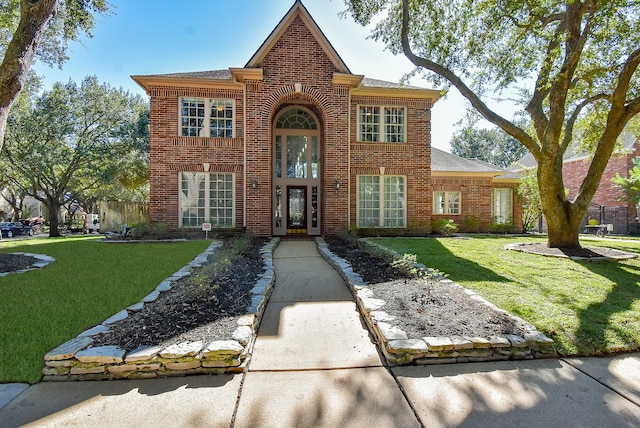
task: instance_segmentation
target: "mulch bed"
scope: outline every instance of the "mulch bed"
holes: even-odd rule
[[[31,266],[38,261],[33,257],[23,255],[13,254],[0,253],[0,273],[6,273],[13,272],[31,267]]]
[[[181,342],[203,340],[206,344],[216,340],[231,340],[233,332],[238,328],[237,321],[246,311],[251,302],[250,290],[254,287],[259,275],[263,272],[263,263],[259,251],[266,241],[261,239],[256,239],[251,248],[242,258],[235,260],[223,274],[210,278],[209,287],[192,284],[189,277],[177,281],[171,290],[160,294],[159,298],[153,302],[145,304],[142,311],[130,313],[129,317],[110,326],[110,333],[95,336],[93,346],[108,345],[116,345],[128,352],[143,346],[168,345]]]
[[[504,313],[492,309],[487,305],[473,299],[459,286],[447,283],[409,278],[402,272],[390,266],[390,256],[373,256],[363,249],[338,237],[326,238],[329,249],[335,254],[347,260],[368,285],[377,299],[385,300],[385,304],[380,310],[390,315],[394,318],[390,323],[406,332],[409,338],[419,338],[429,336],[442,336],[449,337],[457,335],[486,337],[510,334],[524,335],[524,327],[519,320]]]

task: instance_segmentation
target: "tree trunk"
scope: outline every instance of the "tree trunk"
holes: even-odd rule
[[[58,0],[21,0],[20,5],[20,22],[8,45],[0,67],[0,150],[3,143],[9,111],[24,86],[30,68],[32,64],[36,49],[47,25],[55,13]]]
[[[46,205],[49,211],[50,217],[50,224],[49,237],[60,237],[61,235],[59,228],[60,223],[59,220],[59,212],[62,205],[54,201],[47,201]]]
[[[586,211],[567,200],[562,173],[563,162],[562,152],[553,153],[543,152],[538,163],[538,178],[540,199],[544,216],[547,222],[548,230],[548,246],[552,248],[580,248],[579,238],[580,226]]]

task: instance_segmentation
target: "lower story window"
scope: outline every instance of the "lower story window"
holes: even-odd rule
[[[460,192],[442,191],[438,191],[433,193],[433,214],[448,214],[455,215],[460,214],[461,210],[460,203]]]
[[[509,188],[499,188],[497,189],[493,189],[492,208],[492,216],[494,221],[499,224],[504,224],[511,223],[513,218],[513,191]]]
[[[385,227],[396,228],[405,227],[406,208],[405,195],[405,177],[401,176],[389,176],[363,175],[358,177],[358,227]]]
[[[181,227],[201,227],[203,223],[211,223],[213,227],[232,227],[234,223],[234,178],[232,173],[204,173],[182,172],[180,176],[180,213]]]

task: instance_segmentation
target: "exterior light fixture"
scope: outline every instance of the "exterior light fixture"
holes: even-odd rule
[[[335,184],[335,189],[338,190],[340,189],[341,185],[341,181],[338,179],[336,179]]]
[[[258,187],[258,183],[257,179],[253,179],[251,185],[252,183],[252,188],[256,188]]]

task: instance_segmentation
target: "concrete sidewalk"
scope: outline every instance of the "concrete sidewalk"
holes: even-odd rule
[[[0,385],[0,426],[77,426],[108,427],[116,426],[309,427],[459,427],[567,426],[578,427],[640,427],[640,353],[612,358],[563,359],[386,368],[360,320],[353,300],[341,278],[319,255],[312,241],[282,241],[275,254],[276,286],[265,313],[247,372],[243,375],[173,378],[137,381],[42,383],[26,388],[22,385]]]

